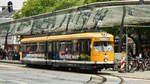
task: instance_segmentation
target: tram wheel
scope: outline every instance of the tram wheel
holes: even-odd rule
[[[33,67],[33,65],[31,64],[26,64],[27,67]]]

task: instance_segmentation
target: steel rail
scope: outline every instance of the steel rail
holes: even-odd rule
[[[121,76],[113,75],[115,74],[111,74],[107,73],[109,74],[94,74],[97,76],[103,79],[102,80],[102,81],[96,83],[99,84],[103,84],[108,81],[107,79],[109,78],[105,77],[106,75],[109,76],[116,77],[120,79],[120,82],[117,84],[123,84],[125,82],[123,78]],[[90,80],[86,83],[90,83],[88,82],[92,81],[92,78],[90,78]]]
[[[107,78],[103,76],[99,75],[95,75],[97,74],[94,75],[98,77],[96,78],[94,78],[92,75],[88,81],[87,80],[85,84],[89,84],[94,81],[95,82],[97,83],[95,84],[102,84],[106,82],[107,80]],[[96,82],[95,79],[101,80],[102,81],[98,82],[100,81]],[[103,79],[101,79],[101,78],[102,78]]]
[[[119,84],[122,84],[126,81],[120,76],[116,76],[118,75],[111,74],[110,76],[116,77],[120,79],[121,80]]]

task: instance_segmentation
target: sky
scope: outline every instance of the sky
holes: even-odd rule
[[[16,11],[17,10],[21,9],[22,6],[24,1],[28,1],[26,0],[0,0],[0,6],[8,6],[7,5],[8,1],[12,1],[13,5],[13,7]],[[0,8],[1,11],[1,7]]]

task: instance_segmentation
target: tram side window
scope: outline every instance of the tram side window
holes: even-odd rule
[[[52,52],[52,42],[49,42],[48,45],[48,52]]]
[[[91,40],[87,39],[83,39],[79,40],[80,45],[79,50],[80,48],[80,53],[82,54],[86,54],[90,55],[90,48]]]
[[[28,43],[26,44],[26,48],[25,52],[36,52],[37,46],[37,44],[35,43]]]
[[[85,40],[80,40],[76,39],[78,40],[66,40],[51,42],[48,43],[48,57],[49,59],[62,60],[89,60],[90,52],[90,45],[91,41],[86,39],[87,40],[83,39]]]
[[[79,51],[78,46],[79,46],[78,43],[79,45],[78,40],[73,40],[72,48],[72,52],[77,55],[78,53],[79,55]]]
[[[58,41],[54,41],[52,42],[48,42],[48,46],[47,44],[48,48],[47,46],[48,50],[48,59],[59,59],[58,53],[59,51],[59,42]]]
[[[53,43],[52,42],[48,42],[47,49],[48,47],[48,59],[53,59],[53,44],[52,46]]]
[[[78,59],[82,61],[89,61],[90,59],[90,52],[91,52],[90,48],[91,40],[89,39],[80,39],[79,41],[78,39],[77,46],[77,50],[79,53],[79,58]]]
[[[64,41],[59,41],[59,51],[58,49],[59,53],[58,51],[59,57],[61,60],[65,60],[63,59],[71,60],[78,60],[79,58],[79,51],[77,49],[78,44],[77,46],[77,44],[78,40],[66,40]]]
[[[53,48],[54,48],[53,53],[54,57],[53,55],[53,59],[58,59],[56,60],[60,59],[59,54],[59,41],[58,41],[54,42],[54,44]]]
[[[44,42],[41,42],[37,43],[37,45],[36,52],[43,53],[45,52],[45,47],[46,43]]]
[[[59,50],[57,51],[65,51],[69,53],[72,53],[72,41],[63,41],[59,42]]]

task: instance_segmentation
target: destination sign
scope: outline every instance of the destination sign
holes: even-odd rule
[[[101,41],[109,41],[111,39],[109,38],[100,38]]]

